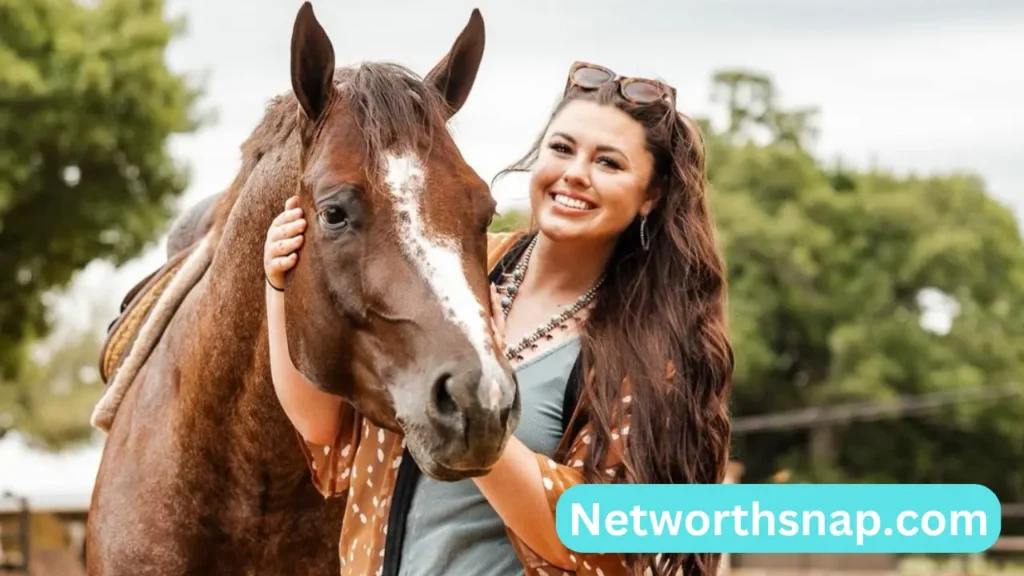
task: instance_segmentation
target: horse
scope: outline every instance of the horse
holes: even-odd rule
[[[171,230],[167,263],[129,292],[109,332],[100,367],[107,386],[92,421],[107,433],[87,524],[86,564],[89,575],[199,574],[208,575],[275,574],[333,576],[340,573],[338,547],[345,497],[325,498],[314,486],[299,436],[277,399],[270,376],[262,253],[269,224],[296,193],[308,223],[297,265],[288,273],[285,294],[289,350],[295,365],[318,389],[340,396],[375,425],[404,435],[409,453],[427,475],[450,482],[486,473],[498,458],[519,419],[519,395],[513,372],[500,350],[490,319],[486,231],[496,206],[486,183],[466,164],[446,127],[470,95],[484,50],[484,24],[476,9],[446,55],[422,78],[400,65],[374,61],[336,69],[333,45],[307,1],[298,11],[291,34],[291,92],[275,97],[242,147],[242,164],[230,187],[194,205]]]

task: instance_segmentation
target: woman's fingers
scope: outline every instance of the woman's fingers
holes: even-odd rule
[[[505,333],[505,324],[499,296],[495,286],[492,284],[490,287],[490,296],[492,323],[492,327],[495,333],[495,336],[499,346],[504,347]]]
[[[296,251],[302,244],[304,237],[300,235],[278,240],[270,242],[267,252],[270,257],[281,257],[286,256]]]
[[[297,197],[293,196],[286,200],[284,211],[276,216],[268,230],[264,252],[264,266],[268,280],[275,286],[280,285],[286,272],[295,266],[298,257],[296,252],[303,242],[302,233],[305,229],[305,221],[302,217],[302,211],[299,207]]]
[[[280,227],[282,238],[291,237],[301,233],[305,230],[306,221],[300,217],[296,220],[288,223]]]
[[[295,208],[287,209],[279,214],[273,221],[270,228],[277,228],[301,218],[302,214],[302,209],[297,207]]]
[[[296,219],[280,223],[275,223],[268,232],[268,241],[274,241],[291,238],[304,232],[306,225],[306,220],[300,217]]]
[[[295,265],[296,261],[296,254],[290,254],[286,256],[273,258],[268,265],[268,273],[271,275],[276,275],[285,273]]]

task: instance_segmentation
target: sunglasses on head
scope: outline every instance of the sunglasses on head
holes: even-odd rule
[[[605,67],[585,62],[577,62],[572,65],[566,84],[565,94],[573,87],[585,90],[595,90],[608,83],[617,81],[619,85],[619,91],[622,97],[631,102],[638,104],[650,104],[667,98],[674,108],[676,103],[676,89],[662,82],[650,79],[621,76]]]

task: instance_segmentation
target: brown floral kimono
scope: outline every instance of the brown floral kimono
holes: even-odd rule
[[[326,497],[346,497],[348,505],[343,516],[339,550],[342,575],[397,576],[403,537],[405,515],[408,511],[419,471],[406,451],[403,438],[398,434],[379,428],[356,412],[350,405],[344,403],[343,426],[333,446],[317,445],[300,440],[318,490]],[[510,540],[528,576],[572,574],[602,576],[629,574],[621,554],[572,554],[573,568],[568,572],[549,563],[536,553],[510,529],[506,527]],[[566,457],[560,463],[538,453],[537,462],[548,497],[548,507],[553,518],[559,496],[571,486],[583,482],[582,464],[590,439],[589,425],[585,425],[576,433]],[[488,235],[488,267],[492,270],[520,236],[513,234]],[[608,451],[612,454],[621,453],[623,440],[629,435],[628,414],[629,396],[623,396],[620,424],[612,437],[619,444]],[[606,463],[609,476],[615,475],[622,460],[612,457]]]

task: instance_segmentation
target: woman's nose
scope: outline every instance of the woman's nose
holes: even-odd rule
[[[589,168],[589,164],[581,159],[578,159],[570,164],[563,175],[564,181],[572,187],[583,188],[590,188]]]

